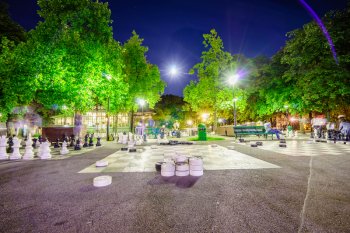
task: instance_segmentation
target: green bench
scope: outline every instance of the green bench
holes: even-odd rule
[[[266,140],[267,138],[267,136],[270,135],[272,136],[272,141],[274,133],[270,133],[266,132],[264,126],[234,126],[233,128],[235,137],[237,140],[237,137],[241,137],[240,138],[245,135],[256,135],[260,137],[260,135],[264,136]]]

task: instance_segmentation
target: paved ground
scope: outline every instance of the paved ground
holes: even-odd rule
[[[229,140],[214,142],[225,148],[230,145],[235,145],[236,154],[226,156],[242,155],[249,161],[259,161],[276,166],[276,168],[258,168],[240,169],[206,170],[203,177],[176,177],[164,179],[155,172],[102,172],[113,177],[113,184],[103,188],[94,188],[91,180],[100,173],[78,173],[92,165],[96,161],[116,153],[120,146],[113,143],[61,160],[41,161],[0,161],[0,232],[218,232],[350,232],[350,154],[345,145],[310,144],[314,151],[308,155],[304,148],[301,156],[296,156],[305,144],[302,140],[295,141],[287,141],[287,150],[281,151],[275,142],[265,141],[262,148],[252,148],[247,144],[236,144]],[[230,158],[236,165],[241,163],[234,158]],[[210,150],[207,144],[202,147]],[[320,146],[319,153],[314,152]],[[118,157],[127,157],[118,153]]]

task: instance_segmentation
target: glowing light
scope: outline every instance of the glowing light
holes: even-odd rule
[[[203,113],[202,116],[203,120],[207,120],[209,118],[209,114],[207,113]]]
[[[193,123],[193,121],[192,120],[188,120],[187,123],[187,125],[191,126]]]
[[[291,120],[291,122],[295,122],[297,119],[293,117],[289,120]]]
[[[289,106],[288,105],[284,105],[284,108],[288,109]]]
[[[230,75],[228,78],[228,83],[233,86],[234,86],[236,82],[237,82],[240,77],[240,75],[236,73],[237,74]]]
[[[303,0],[299,0],[299,1],[308,12],[309,12],[321,29],[329,44],[331,51],[333,55],[334,61],[335,59],[336,64],[338,64],[337,54],[336,53],[334,44],[325,26],[322,21],[314,10]]]
[[[219,118],[218,121],[219,123],[223,123],[223,119]]]
[[[176,76],[178,74],[178,70],[176,66],[174,65],[170,67],[169,72],[170,76]]]
[[[63,110],[67,110],[67,106],[65,105],[63,105],[62,108]]]
[[[233,101],[236,102],[237,102],[238,98],[234,98]]]
[[[145,105],[146,101],[143,99],[139,99],[138,102],[141,107],[143,107]]]

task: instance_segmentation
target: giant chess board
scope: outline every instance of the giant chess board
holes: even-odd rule
[[[262,169],[281,168],[278,166],[233,150],[228,150],[227,148],[219,146],[213,147],[206,145],[183,145],[169,146],[165,145],[163,146],[157,146],[157,150],[150,147],[145,147],[143,152],[136,152],[118,151],[110,155],[103,159],[108,161],[109,165],[106,167],[97,167],[93,164],[78,172],[81,173],[90,173],[113,172],[151,172],[155,171],[155,163],[164,160],[164,154],[175,153],[190,156],[202,156],[204,163],[204,170],[214,170],[237,169]]]
[[[257,147],[263,150],[271,151],[282,154],[292,156],[309,156],[332,155],[350,155],[350,145],[337,144],[331,143],[324,143],[320,142],[314,143],[311,141],[287,141],[287,148],[279,147],[279,141],[264,141],[262,146]],[[245,145],[250,146],[250,144],[248,143]]]

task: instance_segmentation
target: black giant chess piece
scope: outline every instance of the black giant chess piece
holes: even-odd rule
[[[70,145],[68,146],[73,147],[75,146],[75,136],[73,135],[71,135],[70,140]]]
[[[89,138],[89,147],[94,146],[93,142],[93,138],[94,134],[91,134]]]
[[[35,150],[36,147],[36,144],[38,139],[37,138],[33,138],[32,140],[33,142],[32,146]]]
[[[86,134],[84,140],[83,148],[84,146],[84,148],[89,146],[88,142],[88,138],[89,136],[90,135]]]
[[[81,150],[80,142],[81,144],[80,139],[80,138],[78,138],[75,145],[74,150]]]
[[[56,142],[54,145],[54,148],[60,148],[59,143],[59,139],[57,137]]]
[[[7,143],[9,146],[7,149],[7,153],[13,153],[13,148],[11,147],[15,144],[13,142],[13,138],[14,137],[10,136]]]
[[[39,135],[38,140],[40,144],[44,141],[43,140],[41,136],[42,135]]]
[[[97,140],[96,146],[101,146],[101,142],[100,141],[101,139],[98,135]]]

